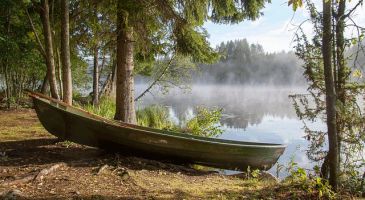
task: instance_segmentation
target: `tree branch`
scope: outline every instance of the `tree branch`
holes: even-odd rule
[[[151,83],[149,87],[136,98],[135,97],[134,101],[137,101],[141,98],[152,89],[152,87],[158,83],[165,74],[170,66],[171,66],[171,64],[175,56],[176,55],[173,55],[166,66],[162,71],[160,75]]]
[[[44,58],[46,58],[46,54],[43,46],[36,31],[33,21],[30,16],[28,10],[29,9],[25,9],[26,13],[27,16],[33,31],[35,35],[36,41],[37,41],[40,52]]]
[[[351,9],[350,10],[348,13],[340,17],[346,18],[350,16],[357,8],[359,6],[363,4],[363,0],[359,0],[357,4]]]
[[[348,18],[353,24],[356,28],[358,39],[357,50],[354,61],[354,66],[356,69],[356,64],[358,61],[359,52],[362,51],[365,55],[365,50],[362,44],[361,37],[361,33],[360,31],[361,27],[359,27],[353,19],[349,16]]]

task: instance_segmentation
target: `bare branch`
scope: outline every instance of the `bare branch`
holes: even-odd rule
[[[343,16],[340,17],[342,18],[346,18],[350,16],[357,8],[359,6],[363,4],[363,0],[359,0],[357,4],[351,9],[350,10],[348,13]]]
[[[355,55],[354,64],[354,68],[356,68],[356,63],[358,63],[358,59],[359,53],[361,50],[365,55],[365,50],[363,45],[361,45],[361,33],[360,31],[362,28],[356,24],[356,23],[349,15],[348,18],[353,24],[356,28],[358,38],[357,51]]]
[[[151,83],[149,87],[136,98],[135,97],[134,101],[138,101],[141,98],[147,93],[150,92],[150,91],[154,85],[156,85],[166,73],[169,67],[170,67],[173,60],[175,56],[174,54],[170,59],[166,66],[165,67],[162,71],[160,75]]]

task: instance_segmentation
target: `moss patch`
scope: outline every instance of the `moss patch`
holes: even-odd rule
[[[19,140],[33,139],[36,138],[52,137],[42,126],[39,121],[34,111],[26,109],[24,110],[0,111],[0,141]]]

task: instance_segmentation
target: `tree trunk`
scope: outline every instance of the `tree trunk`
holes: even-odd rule
[[[36,41],[38,45],[38,47],[37,45],[39,51],[46,61],[46,54],[43,46],[37,32],[32,19],[28,11],[28,9],[25,9],[26,13],[27,16],[32,29],[36,39]]]
[[[4,72],[6,88],[7,107],[9,110],[10,108],[10,101],[11,95],[9,79],[8,69],[9,61],[8,56],[6,56],[6,58],[4,66]],[[6,23],[5,26],[7,30],[7,34],[9,37],[10,33],[10,19],[11,14],[10,12],[10,8],[8,8],[7,11]],[[7,48],[8,49],[9,49],[8,45]]]
[[[31,26],[36,39],[36,41],[38,45],[38,49],[46,62],[47,59],[44,47],[40,39],[35,27],[32,19],[27,9],[25,9],[29,22]],[[49,87],[48,80],[48,75],[46,74],[43,81],[39,87],[38,86],[38,90],[40,90],[42,94],[46,94],[47,92],[47,88]]]
[[[334,82],[331,55],[332,51],[331,40],[332,42],[331,33],[331,24],[332,12],[331,14],[332,5],[331,1],[323,0],[323,25],[322,46],[322,50],[324,69],[326,96],[326,105],[327,123],[328,133],[329,149],[328,156],[330,172],[330,176],[329,180],[330,184],[334,190],[337,190],[337,182],[339,165],[338,154],[337,130],[336,127],[336,101],[335,86]]]
[[[10,109],[10,100],[11,96],[10,91],[10,85],[8,75],[8,63],[6,62],[4,66],[5,69],[4,70],[5,81],[6,87],[5,91],[6,89],[7,108]]]
[[[113,62],[114,62],[112,68],[113,72],[112,70],[111,83],[109,90],[109,95],[113,94],[114,93],[115,95],[116,85],[116,78],[117,70],[116,61],[116,57]]]
[[[57,83],[59,87],[58,86],[59,98],[62,99],[63,99],[63,88],[61,70],[62,72],[61,66],[62,68],[61,58],[59,48],[57,45],[58,44],[55,44],[56,58],[56,73]],[[54,38],[56,38],[55,36]]]
[[[134,80],[133,75],[134,63],[133,59],[134,53],[133,32],[132,28],[128,26],[128,13],[122,9],[123,3],[122,1],[118,1],[117,28],[117,63],[116,86],[116,111],[114,119],[123,121],[129,123],[136,124],[136,117],[134,101]]]
[[[49,89],[49,84],[48,69],[47,71],[41,86],[41,92],[42,94],[46,94],[47,92],[48,87]]]
[[[67,0],[62,0],[61,3],[61,11],[62,15],[61,26],[61,51],[62,71],[63,93],[63,101],[67,104],[72,105],[72,80],[71,67],[70,56],[69,35],[69,1]]]
[[[115,65],[112,65],[112,72],[108,74],[108,75],[99,93],[99,96],[110,96],[113,89],[114,82],[115,78],[115,69],[116,69]]]
[[[94,47],[94,62],[93,79],[93,96],[92,101],[94,106],[99,104],[99,72],[98,55],[98,46]]]
[[[344,55],[345,47],[344,31],[345,25],[345,18],[344,14],[345,14],[346,1],[339,1],[338,11],[336,19],[337,24],[336,25],[336,49],[338,73],[337,83],[338,85],[338,96],[339,100],[343,103],[345,103],[345,87],[344,89],[346,82],[346,64]]]
[[[46,61],[48,78],[50,86],[51,96],[56,99],[59,99],[55,71],[55,66],[53,49],[52,38],[52,34],[50,25],[49,12],[49,7],[48,0],[42,0],[42,8],[40,12],[40,16],[42,21],[43,30],[44,34],[45,44],[46,57],[47,57]]]
[[[345,16],[346,1],[342,0],[344,1],[339,1],[338,10],[336,20],[336,47],[337,65],[338,71],[337,76],[337,93],[339,101],[344,105],[345,105],[346,101],[346,95],[345,86],[347,77],[346,72],[346,65],[344,53],[345,51],[345,41],[344,37],[345,21]],[[337,119],[338,123],[337,122],[338,140],[338,157],[339,155],[340,157],[341,149],[341,144],[343,128],[343,122],[341,122],[341,116],[337,115]],[[339,157],[339,162],[341,161]]]
[[[100,66],[99,67],[99,75],[98,79],[100,80],[104,69],[105,67],[106,58],[105,51],[103,51],[102,56],[102,62]]]

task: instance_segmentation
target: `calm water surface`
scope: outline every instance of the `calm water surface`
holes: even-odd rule
[[[175,89],[164,95],[157,92],[151,92],[154,94],[145,96],[136,106],[143,107],[148,105],[157,104],[163,105],[169,108],[171,119],[178,123],[183,118],[188,118],[194,116],[195,108],[199,106],[223,108],[223,116],[220,123],[225,132],[219,138],[242,141],[278,143],[286,144],[287,148],[277,163],[287,165],[293,159],[299,166],[310,170],[315,165],[307,157],[305,152],[309,143],[304,138],[303,124],[297,117],[291,99],[287,96],[291,94],[306,93],[306,88],[290,87],[254,86],[210,85],[192,86],[191,91],[186,91]],[[321,122],[317,122],[309,125],[313,128],[319,130],[326,130],[325,124]],[[140,84],[136,86],[136,96],[148,86]],[[276,164],[269,171],[276,175]],[[287,173],[282,171],[278,174],[282,179]],[[232,173],[229,170],[224,173]]]

